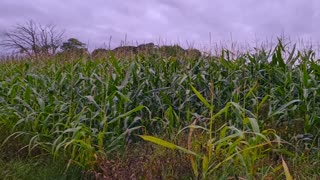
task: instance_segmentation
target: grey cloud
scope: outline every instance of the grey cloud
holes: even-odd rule
[[[29,19],[33,19],[42,23],[53,23],[58,27],[66,30],[66,36],[74,36],[85,42],[89,42],[90,46],[95,47],[102,46],[104,42],[108,43],[109,37],[112,36],[112,46],[118,45],[126,36],[129,43],[154,41],[158,42],[160,37],[162,43],[173,43],[178,41],[182,43],[188,42],[192,42],[200,44],[208,44],[210,31],[213,41],[221,41],[230,39],[231,34],[234,41],[250,41],[255,38],[264,39],[268,37],[280,35],[283,31],[286,35],[294,37],[312,37],[315,41],[319,41],[320,37],[320,33],[318,30],[320,26],[320,14],[318,10],[320,7],[320,2],[316,0],[310,0],[307,2],[304,0],[263,0],[259,1],[253,0],[243,0],[239,1],[229,0],[137,0],[128,0],[119,1],[109,0],[99,0],[85,1],[71,0],[67,1],[59,0],[54,1],[42,0],[26,0],[22,2],[17,0],[2,0],[0,3],[0,31],[4,28]]]

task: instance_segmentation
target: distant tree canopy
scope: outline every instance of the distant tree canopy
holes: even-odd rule
[[[80,58],[89,56],[89,53],[85,43],[83,43],[77,39],[75,38],[69,38],[68,40],[61,45],[61,50],[63,51],[59,53],[57,57],[62,58],[67,58],[65,59],[72,58]]]
[[[110,54],[112,54],[117,58],[131,58],[135,56],[135,55],[150,56],[156,55],[157,56],[166,57],[164,58],[175,57],[184,58],[197,59],[201,57],[202,56],[201,52],[197,49],[192,48],[184,49],[178,45],[177,44],[172,46],[166,45],[162,46],[158,46],[153,43],[148,43],[146,44],[141,44],[137,46],[121,46],[117,47],[112,50],[103,49],[103,48],[96,49],[92,52],[91,57],[94,58],[101,58],[110,56]]]
[[[84,43],[83,43],[77,39],[75,38],[71,38],[66,41],[68,42],[64,42],[61,47],[62,50],[65,51],[79,49],[85,48],[86,44]]]

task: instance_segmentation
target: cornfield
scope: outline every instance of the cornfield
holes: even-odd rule
[[[178,57],[161,57],[158,53],[148,56],[138,55],[132,58],[116,59],[113,55],[99,59],[80,59],[61,62],[58,58],[40,62],[28,61],[14,62],[2,62],[0,66],[0,127],[9,131],[1,147],[19,138],[24,144],[23,148],[31,152],[37,150],[55,157],[63,157],[68,160],[68,164],[77,164],[87,170],[95,166],[99,158],[124,149],[129,143],[139,143],[144,139],[169,148],[179,150],[190,157],[193,176],[204,178],[222,174],[215,173],[223,168],[238,167],[244,169],[242,176],[249,177],[260,177],[256,165],[273,152],[282,157],[286,177],[291,178],[284,159],[303,153],[307,150],[319,157],[320,99],[320,64],[312,50],[299,51],[294,48],[289,52],[280,41],[273,50],[258,50],[253,53],[246,53],[236,58],[231,58],[230,51],[224,49],[220,55],[204,57],[197,59]],[[201,135],[206,137],[203,143],[206,150],[198,149],[195,140],[189,138],[188,148],[168,142],[185,132],[194,137],[193,130],[201,131]],[[264,171],[279,171],[279,166],[269,170],[260,168]],[[166,141],[159,138],[168,135],[172,138]]]

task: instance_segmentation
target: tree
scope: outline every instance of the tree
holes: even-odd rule
[[[86,44],[82,42],[75,38],[71,38],[66,41],[68,42],[64,42],[61,47],[62,51],[62,52],[58,54],[58,57],[61,58],[68,58],[66,59],[75,58],[79,58],[88,57],[89,55],[88,49],[85,46]]]
[[[73,50],[86,48],[85,47],[86,44],[79,41],[79,40],[75,38],[72,38],[68,39],[68,41],[63,43],[63,45],[61,47],[62,50],[64,51]]]
[[[32,19],[24,24],[19,24],[3,34],[4,39],[0,42],[0,46],[19,53],[24,54],[31,58],[32,57],[38,58],[42,56],[55,55],[62,42],[64,31],[57,30],[55,26],[51,24],[43,25],[35,23]]]

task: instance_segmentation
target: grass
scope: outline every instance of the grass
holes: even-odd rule
[[[196,59],[181,56],[165,57],[158,53],[139,55],[130,58],[116,59],[113,55],[100,59],[76,59],[62,62],[58,58],[42,61],[18,61],[2,62],[0,68],[0,125],[2,130],[1,165],[5,177],[28,178],[27,172],[35,177],[42,177],[38,172],[47,172],[48,177],[64,178],[81,170],[84,178],[106,177],[115,178],[135,177],[146,178],[171,178],[176,179],[180,177],[206,179],[214,177],[260,179],[266,178],[279,179],[292,177],[300,179],[317,179],[320,175],[319,169],[315,167],[319,162],[320,94],[320,65],[313,50],[303,51],[288,49],[280,40],[277,46],[270,50],[257,50],[231,59],[231,51],[223,50],[221,55]],[[143,138],[160,146],[155,146],[142,140]],[[61,169],[72,172],[61,175]],[[133,170],[125,173],[129,166]],[[172,150],[164,150],[161,145]],[[146,174],[147,169],[154,173]],[[132,168],[135,163],[140,166]]]
[[[21,145],[23,144],[22,140],[17,140],[17,139],[9,143],[5,146],[0,149],[0,175],[2,179],[65,179],[81,179],[85,177],[83,173],[81,168],[74,166],[70,167],[68,170],[64,159],[54,159],[46,154],[41,154],[35,151],[31,154],[28,155],[28,151],[22,150]],[[0,126],[0,130],[1,134],[0,139],[1,143],[8,135],[8,128]]]
[[[81,179],[82,177],[81,169],[75,168],[69,169],[65,174],[65,168],[66,168],[65,164],[61,162],[59,164],[55,161],[49,161],[41,159],[17,159],[6,162],[0,161],[0,174],[3,179],[40,179],[38,180],[47,179],[59,179],[64,180],[71,179],[75,180],[77,179]]]

